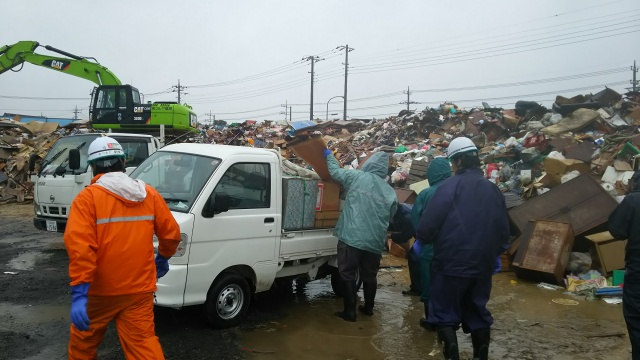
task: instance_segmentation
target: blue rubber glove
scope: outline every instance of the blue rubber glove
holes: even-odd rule
[[[329,155],[333,154],[332,153],[332,151],[328,149],[325,148],[323,151],[323,154],[325,158]]]
[[[493,273],[494,275],[498,273],[502,270],[502,264],[501,257],[500,255],[496,258],[494,266],[494,271]]]
[[[88,298],[88,294],[90,283],[85,283],[77,285],[71,287],[72,304],[70,313],[71,321],[76,328],[80,331],[84,331],[89,330],[89,326],[90,322],[87,313],[86,309]]]
[[[169,270],[169,266],[168,259],[163,257],[159,253],[156,255],[155,262],[157,274],[157,279],[158,279],[164,276]]]
[[[414,242],[413,247],[415,253],[419,255],[421,251],[422,245],[421,241],[416,239]]]

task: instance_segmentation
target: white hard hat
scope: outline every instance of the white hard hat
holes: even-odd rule
[[[459,154],[465,153],[471,151],[479,151],[475,145],[472,140],[466,137],[462,136],[452,140],[448,147],[448,152],[447,150],[448,158],[450,159]]]
[[[114,139],[110,137],[105,136],[101,136],[93,141],[90,145],[88,149],[88,157],[87,161],[90,163],[94,163],[96,161],[101,159],[112,158],[125,158],[125,154],[123,150],[121,145]]]

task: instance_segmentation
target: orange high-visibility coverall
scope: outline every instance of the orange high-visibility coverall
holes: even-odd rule
[[[174,255],[180,240],[180,229],[164,200],[151,186],[130,178],[122,172],[97,175],[92,180],[92,184],[80,192],[72,204],[64,236],[64,241],[69,257],[69,273],[72,286],[84,283],[90,283],[87,306],[87,313],[90,323],[88,331],[81,332],[71,324],[68,352],[69,359],[96,359],[97,349],[104,336],[108,323],[114,320],[126,359],[165,359],[158,339],[155,335],[153,307],[153,293],[156,289],[156,271],[154,259],[153,234],[159,238],[159,253],[167,259]]]

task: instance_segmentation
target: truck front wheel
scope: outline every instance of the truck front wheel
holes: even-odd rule
[[[207,319],[212,326],[216,328],[227,328],[235,326],[239,324],[245,316],[249,306],[251,294],[249,286],[245,278],[237,274],[229,273],[222,275],[209,290],[205,304],[205,310]]]

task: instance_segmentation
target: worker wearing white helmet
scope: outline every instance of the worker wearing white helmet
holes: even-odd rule
[[[91,143],[88,149],[88,157],[87,162],[91,165],[95,175],[96,170],[111,168],[115,165],[121,168],[120,171],[125,171],[125,154],[121,145],[113,138],[106,136],[101,136]]]
[[[462,325],[464,333],[471,333],[473,348],[473,359],[487,359],[490,339],[490,330],[493,320],[486,306],[490,296],[495,260],[509,240],[510,228],[504,196],[496,185],[485,178],[480,166],[477,146],[467,137],[458,137],[451,142],[448,148],[448,157],[456,175],[443,181],[423,211],[416,233],[418,238],[425,244],[433,244],[429,306],[427,323],[437,329],[439,338],[445,342],[443,352],[445,359],[459,359],[456,331]]]
[[[94,174],[91,184],[80,192],[72,204],[64,237],[65,246],[69,256],[69,272],[72,298],[70,336],[68,351],[68,359],[97,359],[97,350],[110,322],[114,320],[126,359],[165,359],[154,328],[153,297],[157,280],[169,271],[168,259],[174,254],[180,240],[180,229],[165,202],[155,189],[141,181],[132,179],[125,174],[125,154],[120,144],[111,137],[101,136],[92,142],[88,149],[88,160]],[[159,241],[155,263],[153,239],[154,232]]]

